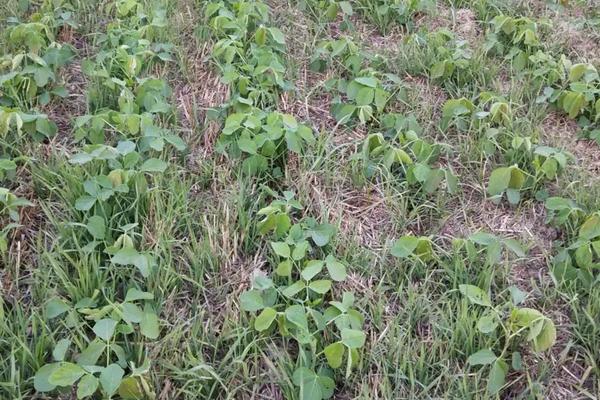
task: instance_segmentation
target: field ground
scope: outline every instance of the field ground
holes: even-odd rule
[[[496,399],[600,399],[600,6],[593,0],[10,0],[0,7],[2,52],[0,78],[0,399]]]

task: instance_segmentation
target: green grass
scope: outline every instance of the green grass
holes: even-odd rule
[[[133,140],[140,161],[127,168],[124,156],[78,164],[69,161],[94,139],[75,140],[73,128],[76,115],[58,116],[53,106],[62,104],[69,114],[69,98],[55,97],[47,106],[35,99],[19,111],[67,121],[53,137],[39,139],[27,132],[18,137],[14,124],[0,135],[0,160],[12,158],[18,167],[1,176],[0,185],[35,205],[19,207],[15,221],[0,202],[0,222],[6,231],[7,250],[0,252],[0,399],[72,398],[81,381],[44,392],[35,377],[43,366],[62,360],[77,365],[82,352],[98,337],[97,320],[108,319],[132,327],[131,332],[117,331],[103,345],[96,372],[84,372],[101,383],[93,398],[220,399],[321,399],[293,377],[302,366],[333,380],[333,399],[517,398],[522,399],[596,399],[600,392],[600,296],[598,274],[592,265],[591,280],[562,281],[552,272],[560,251],[570,246],[574,260],[582,223],[600,210],[600,181],[590,160],[597,160],[599,143],[587,139],[585,148],[575,142],[586,132],[578,128],[559,137],[547,121],[567,117],[560,105],[537,100],[547,85],[563,91],[566,80],[550,83],[531,75],[533,67],[517,68],[508,50],[491,51],[490,21],[499,14],[551,21],[555,28],[562,19],[593,41],[598,26],[592,3],[574,2],[564,9],[552,1],[437,1],[432,8],[379,15],[376,9],[386,1],[352,0],[333,19],[326,3],[315,0],[266,2],[269,18],[223,31],[205,16],[211,1],[139,1],[137,11],[118,11],[110,5],[66,0],[61,2],[30,2],[20,12],[14,1],[0,9],[2,32],[9,30],[8,17],[17,16],[24,22],[37,10],[54,16],[59,6],[71,10],[78,25],[71,36],[88,50],[76,52],[72,64],[80,65],[87,56],[95,66],[112,65],[107,76],[84,76],[87,114],[112,110],[102,143],[116,147],[118,140]],[[300,224],[312,250],[293,264],[302,269],[305,261],[333,256],[345,265],[347,277],[333,281],[331,290],[303,298],[278,294],[270,306],[278,311],[278,322],[260,332],[255,322],[262,309],[249,312],[242,293],[261,285],[256,276],[267,275],[280,290],[300,278],[296,271],[286,278],[274,272],[284,257],[270,245],[285,239],[260,231],[260,211],[285,191],[292,191],[303,208],[289,213],[292,222]],[[243,167],[253,154],[239,137],[233,150],[220,152],[215,145],[229,114],[248,111],[239,99],[251,99],[238,75],[223,76],[225,70],[247,76],[247,85],[261,93],[261,111],[287,113],[312,128],[314,137],[296,149],[284,139],[273,139],[273,154],[263,149],[266,167],[251,175]],[[334,322],[320,329],[309,312],[310,342],[303,342],[298,328],[286,313],[293,304],[321,311],[350,291],[365,322],[351,328],[362,338],[354,365],[348,367],[346,346],[341,368],[330,368],[322,349],[332,343],[350,343]],[[330,108],[335,97],[346,103],[350,92],[330,84],[332,78],[351,79],[374,75],[381,78],[391,96],[382,113],[375,110],[371,122],[337,122]],[[447,190],[446,179],[428,193],[423,183],[410,181],[408,164],[373,161],[372,175],[365,175],[363,141],[370,134],[382,132],[390,146],[403,149],[411,159],[429,169],[446,168],[458,176],[458,191]],[[526,337],[531,325],[511,337],[510,313],[524,307],[537,310],[557,327],[553,347],[537,352]],[[490,172],[516,162],[532,179],[521,186],[519,204],[496,203],[488,191]],[[581,54],[551,28],[540,28],[538,45],[530,47],[498,37],[504,46],[533,54],[540,50],[557,60],[564,53],[575,62],[598,62],[593,53]],[[532,143],[559,148],[575,156],[555,178],[544,178],[534,166],[531,149],[515,148],[514,137],[531,137]],[[344,65],[343,57],[330,55],[320,73],[309,68],[320,42],[344,36],[352,40],[362,61],[358,72]],[[432,67],[446,55],[431,33],[446,28],[468,51],[464,66],[441,78],[433,78]],[[268,31],[263,47],[283,67],[285,84],[244,68],[256,58],[260,25],[281,30],[286,47],[277,41],[277,31]],[[148,148],[144,130],[132,132],[117,119],[144,113],[154,119],[157,132],[180,136],[188,146],[181,151],[168,142]],[[129,190],[98,202],[88,210],[77,205],[89,186],[83,182],[104,175],[125,182]],[[142,102],[126,108],[127,95],[136,100],[147,77],[163,79],[174,90],[165,100],[168,112]],[[112,53],[123,43],[98,40],[108,31],[123,41],[122,31],[136,29],[151,46],[135,41],[143,68],[128,70],[123,54]],[[545,197],[571,198],[584,210],[575,223],[558,225],[546,221]],[[469,357],[484,348],[504,357],[510,370],[495,391],[489,365],[471,365]],[[473,103],[478,111],[445,129],[442,123],[445,101],[464,97]],[[121,304],[130,288],[152,293],[152,299],[136,301],[145,322],[123,320]],[[397,256],[399,239],[408,235],[424,237],[433,245],[427,256]],[[480,97],[492,91],[511,107],[510,122],[492,121]],[[404,126],[398,133],[380,124],[390,112],[414,117],[420,128],[413,134]],[[219,40],[232,37],[241,43],[232,62],[210,55]],[[148,270],[113,258],[127,239]],[[479,287],[491,301],[490,307],[475,304],[460,292],[465,284]],[[514,238],[527,250],[522,254],[505,250],[495,259],[491,247],[505,239]],[[101,377],[111,364],[124,371],[112,393]],[[322,246],[311,235],[315,224],[325,230],[328,222],[336,231]],[[481,230],[500,237],[488,249],[468,236]],[[477,328],[479,319],[493,312],[500,325],[486,334]],[[440,148],[439,154],[422,157],[413,137]],[[164,8],[166,22],[152,33],[150,16]],[[71,308],[56,318],[49,304],[58,298]],[[166,62],[150,55],[164,43],[173,60]],[[86,319],[86,309],[97,309],[114,306],[107,315]],[[165,161],[166,168],[142,170],[144,160]],[[158,315],[158,335],[148,334],[149,315]],[[100,235],[89,224],[91,216],[101,217],[104,229]],[[70,340],[66,354],[52,354],[62,338]],[[476,30],[465,33],[463,15],[472,15]],[[1,46],[6,55],[13,44],[3,32]],[[128,378],[138,396],[124,393]],[[521,303],[514,299],[515,287],[525,295]],[[597,115],[589,104],[579,115]],[[68,66],[55,71],[60,83]],[[95,57],[103,52],[111,56],[110,62]],[[57,42],[68,37],[57,27]],[[331,279],[327,268],[316,279]],[[110,76],[123,81],[111,89]],[[522,365],[511,365],[517,351]],[[600,254],[589,253],[597,267]],[[11,94],[0,85],[3,100]],[[236,11],[228,0],[221,7]],[[215,123],[208,117],[219,108]],[[82,300],[98,304],[74,306]],[[149,369],[137,371],[147,361]]]

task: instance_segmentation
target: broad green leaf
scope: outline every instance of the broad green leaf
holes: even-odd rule
[[[355,100],[357,105],[360,106],[364,106],[369,105],[373,102],[374,98],[374,89],[368,87],[364,87],[360,89],[356,95],[356,99]]]
[[[122,304],[122,308],[123,320],[129,323],[141,323],[143,316],[143,312],[136,304],[126,302]]]
[[[306,311],[304,307],[299,305],[292,305],[287,308],[285,312],[285,316],[288,321],[294,324],[303,330],[308,331],[308,322],[306,314]]]
[[[241,307],[244,311],[253,312],[263,309],[264,307],[263,299],[260,292],[257,290],[253,289],[242,293],[240,296],[240,301]]]
[[[366,335],[363,331],[351,329],[344,329],[341,331],[342,343],[346,346],[351,349],[355,349],[360,348],[364,345],[366,339]]]
[[[100,357],[106,349],[106,344],[100,340],[101,339],[96,338],[89,344],[85,350],[81,353],[77,359],[77,364],[83,366],[95,365]]]
[[[68,339],[60,339],[62,340],[58,341],[53,351],[53,357],[55,361],[63,361],[65,357],[65,355],[71,343],[72,342]]]
[[[360,78],[356,78],[354,81],[362,85],[372,88],[376,88],[378,80],[376,78],[370,77],[358,77]]]
[[[272,27],[268,29],[270,30],[269,31],[274,40],[279,44],[285,44],[285,38],[283,34],[278,28]]]
[[[273,308],[267,307],[258,315],[255,321],[254,326],[256,330],[260,332],[265,330],[269,328],[277,316],[277,312]]]
[[[391,249],[391,254],[397,257],[401,258],[405,258],[413,254],[414,250],[416,249],[419,242],[419,238],[413,236],[407,235],[409,236],[404,236],[395,241]]]
[[[518,327],[530,327],[533,323],[538,321],[544,318],[543,314],[537,310],[530,308],[514,308],[511,313],[511,319],[514,324]]]
[[[271,246],[277,255],[283,258],[290,258],[291,253],[290,248],[288,244],[284,242],[271,242]]]
[[[544,319],[542,328],[538,335],[533,339],[534,351],[538,352],[542,352],[548,349],[553,346],[556,340],[556,329],[554,324],[552,320],[546,318]]]
[[[93,216],[88,219],[86,226],[88,231],[95,239],[102,240],[105,238],[105,230],[106,230],[104,218],[97,216]]]
[[[496,316],[492,313],[488,314],[481,316],[477,323],[477,327],[479,331],[485,334],[491,333],[495,330],[498,325],[498,320]]]
[[[72,386],[76,381],[82,377],[85,373],[84,369],[77,365],[69,362],[61,362],[57,363],[57,367],[51,372],[48,379],[48,383],[52,385],[59,386]]]
[[[46,308],[46,314],[48,319],[52,319],[57,317],[66,312],[71,308],[61,300],[57,298],[53,298],[47,303]]]
[[[276,274],[280,276],[290,276],[292,271],[292,264],[291,260],[286,260],[280,263],[279,263],[276,269]]]
[[[494,352],[488,349],[482,349],[468,357],[467,362],[471,365],[487,365],[492,363],[496,361],[497,357]]]
[[[158,317],[156,313],[152,307],[148,303],[144,307],[143,317],[140,323],[140,330],[142,334],[146,337],[150,339],[154,339],[158,338],[159,334],[159,322]]]
[[[140,170],[143,172],[159,172],[161,173],[165,171],[167,167],[167,163],[159,159],[153,158],[147,160],[141,165]]]
[[[57,362],[52,364],[47,364],[41,367],[36,373],[34,377],[34,387],[36,391],[41,392],[48,392],[54,390],[56,387],[56,385],[49,382],[49,378],[52,373],[60,366]]]
[[[313,240],[317,246],[322,247],[326,245],[329,241],[331,237],[335,234],[336,229],[333,225],[326,223],[318,225],[309,232]]]
[[[309,281],[315,276],[321,272],[324,265],[324,262],[321,260],[311,260],[306,263],[306,267],[302,270],[301,275],[304,280]]]
[[[303,241],[301,242],[296,244],[292,253],[292,259],[296,261],[298,261],[304,258],[309,248],[309,244],[308,241]]]
[[[490,307],[492,306],[488,295],[482,290],[478,286],[470,285],[463,284],[459,286],[459,291],[465,296],[474,304]]]
[[[105,391],[107,395],[112,396],[118,389],[121,383],[124,374],[124,370],[117,364],[112,363],[108,366],[101,372],[100,377],[100,382],[104,391]]]
[[[315,280],[317,281],[313,281],[309,284],[309,288],[313,291],[320,294],[324,294],[328,292],[331,288],[332,284],[330,280]]]
[[[132,302],[138,300],[153,300],[154,296],[152,293],[141,291],[138,289],[134,288],[130,288],[127,292],[125,299],[126,302]]]
[[[99,383],[98,379],[95,376],[87,374],[80,380],[77,386],[77,399],[83,399],[87,397],[92,396],[96,391],[98,387]]]
[[[337,282],[345,281],[347,275],[346,272],[346,268],[344,264],[339,261],[331,255],[328,255],[325,260],[325,264],[328,272],[331,279]]]
[[[587,219],[581,226],[579,230],[579,237],[586,240],[591,240],[596,238],[600,236],[600,215],[594,214]]]
[[[139,400],[145,398],[144,392],[140,385],[135,377],[129,376],[121,381],[118,391],[120,397],[125,400]]]
[[[338,368],[342,365],[345,349],[344,345],[340,342],[336,342],[329,345],[324,349],[324,353],[328,363],[332,368]]]
[[[509,187],[509,183],[511,179],[511,169],[507,167],[502,167],[496,169],[491,173],[488,184],[488,193],[493,196],[496,196],[501,194]]]
[[[96,322],[93,328],[93,332],[100,338],[108,342],[112,337],[114,333],[116,325],[117,325],[117,321],[109,318],[105,318]]]
[[[501,390],[504,385],[506,380],[506,376],[508,372],[508,366],[506,362],[501,359],[497,359],[493,364],[489,375],[487,387],[488,392],[493,395],[497,394]]]
[[[290,285],[283,290],[282,293],[285,297],[291,298],[294,296],[306,287],[305,281],[299,280]]]
[[[133,265],[138,268],[143,277],[148,277],[150,273],[150,268],[149,264],[148,259],[145,254],[140,253],[135,249],[131,247],[126,247],[121,249],[116,253],[112,256],[111,260],[114,264],[121,265]]]
[[[77,199],[75,204],[75,208],[80,211],[87,211],[91,209],[95,203],[96,199],[94,197],[88,196],[82,196]]]

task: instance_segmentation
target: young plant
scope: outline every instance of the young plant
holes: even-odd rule
[[[437,145],[432,145],[419,138],[414,131],[398,132],[393,139],[387,140],[382,133],[370,134],[363,143],[362,151],[354,157],[365,178],[371,179],[377,176],[399,177],[407,182],[409,186],[419,186],[427,193],[432,193],[439,189],[440,185],[445,181],[446,187],[449,193],[455,193],[458,185],[457,178],[450,169],[433,167],[439,157],[441,146]]]
[[[129,288],[123,302],[117,302],[106,299],[106,305],[99,306],[99,290],[90,297],[83,298],[73,305],[68,304],[58,298],[51,299],[46,306],[46,315],[51,320],[65,314],[64,324],[74,330],[70,337],[58,341],[52,353],[54,362],[43,365],[34,376],[34,387],[39,392],[71,391],[76,384],[77,399],[92,398],[98,393],[110,399],[118,393],[123,399],[138,398],[154,398],[153,391],[146,379],[150,366],[148,357],[138,368],[134,362],[129,337],[138,333],[151,341],[159,336],[159,320],[151,304],[154,297],[151,293]],[[95,336],[90,340],[86,332],[92,322],[91,331]],[[125,376],[127,369],[130,375]]]
[[[411,29],[414,17],[419,13],[427,12],[433,7],[434,2],[427,0],[357,0],[358,5],[357,8],[367,19],[378,27],[382,34],[386,34],[392,25],[404,25],[407,29]]]
[[[319,43],[311,59],[310,66],[311,70],[318,72],[325,72],[327,68],[338,66],[342,66],[342,71],[354,76],[360,72],[366,59],[366,55],[360,51],[359,47],[348,37],[344,37],[334,40],[327,40]]]
[[[228,155],[233,158],[243,158],[243,169],[250,174],[255,174],[267,171],[269,167],[282,169],[287,158],[288,152],[302,154],[307,145],[314,143],[314,135],[311,128],[303,124],[299,124],[293,116],[276,112],[268,113],[254,109],[251,113],[234,113],[228,116],[217,144],[217,151]]]
[[[9,189],[0,186],[0,222],[2,223],[2,227],[0,230],[0,254],[3,255],[7,251],[8,245],[8,233],[19,226],[20,215],[19,212],[22,207],[26,207],[33,206],[33,203],[25,199],[19,197],[12,193]],[[4,165],[10,167],[6,162]],[[4,160],[0,160],[1,163]]]
[[[333,287],[347,278],[346,265],[327,250],[336,229],[328,224],[319,224],[311,218],[303,218],[293,224],[290,212],[302,208],[288,191],[283,200],[276,200],[258,212],[262,219],[258,225],[260,232],[267,234],[272,232],[271,249],[275,267],[271,277],[261,274],[256,275],[252,283],[252,288],[241,294],[240,301],[242,309],[256,315],[253,324],[255,330],[263,334],[280,336],[285,340],[294,340],[298,346],[297,367],[291,379],[304,399],[317,400],[332,397],[335,386],[331,369],[337,369],[345,365],[345,373],[348,377],[360,356],[359,350],[364,346],[366,336],[362,329],[364,318],[354,307],[355,299],[352,293],[344,292],[341,301],[335,300]]]
[[[501,392],[506,382],[506,377],[511,367],[515,370],[520,370],[522,366],[520,352],[514,348],[525,343],[529,343],[531,349],[537,353],[547,351],[556,342],[556,329],[553,321],[535,309],[518,307],[527,295],[514,286],[510,288],[511,300],[504,304],[494,305],[487,292],[474,285],[462,284],[459,288],[460,293],[472,304],[478,308],[483,307],[484,313],[477,321],[477,330],[484,335],[493,335],[497,334],[502,338],[498,343],[501,347],[499,351],[492,348],[484,348],[470,355],[467,360],[468,364],[472,366],[491,366],[489,371],[487,387],[488,392],[492,397]],[[510,366],[508,362],[509,356],[511,361]]]
[[[540,34],[541,29],[550,25],[546,23],[532,20],[526,17],[519,17],[517,18],[506,15],[497,15],[490,23],[491,30],[487,33],[485,47],[488,52],[505,55],[507,59],[511,61],[513,68],[517,71],[521,71],[528,67],[530,63],[529,56],[533,54],[541,47]]]
[[[505,194],[510,204],[516,205],[520,202],[521,196],[521,192],[526,186],[526,182],[528,177],[527,173],[518,167],[518,165],[513,165],[508,167],[500,167],[493,170],[489,178],[487,189],[488,194],[491,196],[491,200],[496,203],[499,203]]]
[[[567,243],[568,247],[562,249],[554,259],[553,264],[552,272],[554,276],[559,282],[564,283],[574,284],[589,290],[600,282],[600,274],[596,273],[600,265],[600,213],[596,212],[588,216],[579,227],[577,232],[577,236]]]
[[[513,122],[512,109],[510,105],[505,99],[490,92],[482,92],[478,97],[476,103],[465,98],[447,100],[444,104],[442,114],[441,128],[446,131],[451,125],[459,130],[464,131],[472,127],[480,129],[485,128],[496,128],[511,127]]]
[[[339,123],[344,124],[350,122],[354,119],[358,119],[362,125],[377,118],[378,114],[381,114],[392,95],[384,86],[383,82],[377,77],[379,75],[374,71],[370,70],[366,70],[360,73],[363,75],[349,80],[339,78],[327,83],[331,86],[336,85],[340,95],[336,96],[332,101],[331,113]],[[395,81],[395,77],[387,76]]]

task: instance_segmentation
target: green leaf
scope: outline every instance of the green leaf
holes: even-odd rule
[[[587,242],[578,247],[575,253],[575,258],[577,265],[581,268],[587,268],[591,266],[593,262],[593,256],[591,247]]]
[[[508,372],[508,366],[506,362],[501,359],[497,359],[493,364],[489,375],[487,387],[488,392],[493,395],[497,394],[501,390],[504,385],[506,380],[506,376]]]
[[[152,293],[141,291],[138,289],[134,288],[130,288],[127,292],[125,299],[126,302],[132,302],[138,300],[153,300],[154,296]]]
[[[77,398],[80,399],[91,396],[95,393],[98,387],[99,383],[98,379],[95,376],[87,374],[79,382],[77,388]]]
[[[104,218],[97,216],[91,216],[88,220],[86,227],[88,231],[95,239],[102,240],[105,238],[105,230],[106,230]]]
[[[140,170],[140,171],[145,172],[157,172],[161,173],[165,171],[167,167],[167,163],[159,159],[155,158],[152,158],[147,160],[141,165]]]
[[[364,86],[366,86],[372,88],[376,88],[378,82],[376,78],[370,77],[359,77],[354,80],[354,81]]]
[[[541,330],[538,334],[533,340],[534,347],[534,351],[538,352],[542,352],[548,349],[553,346],[556,340],[556,329],[554,324],[552,320],[545,318],[543,322],[543,325]]]
[[[89,344],[85,350],[81,353],[77,359],[77,364],[83,366],[95,365],[102,354],[106,348],[106,344],[100,340],[101,339],[96,338]]]
[[[146,337],[150,339],[154,339],[158,338],[159,334],[159,324],[158,317],[156,313],[152,307],[148,303],[144,307],[143,317],[140,323],[140,330],[142,334]]]
[[[414,236],[407,235],[402,237],[395,241],[391,249],[391,254],[396,257],[401,258],[405,258],[413,254],[414,250],[416,249],[420,239]]]
[[[309,248],[309,244],[308,241],[303,241],[301,242],[296,244],[292,253],[292,259],[296,261],[298,261],[304,258]]]
[[[298,305],[293,305],[288,307],[285,311],[285,316],[287,320],[297,326],[304,331],[308,331],[308,324],[305,307]]]
[[[62,340],[58,341],[53,351],[53,357],[55,361],[63,361],[65,357],[65,355],[71,343],[72,342],[68,339],[60,339]]]
[[[327,223],[323,223],[318,225],[309,232],[313,240],[317,246],[322,247],[326,245],[330,240],[331,237],[335,234],[336,228],[332,225]]]
[[[351,329],[344,329],[341,331],[342,343],[350,349],[354,349],[362,347],[365,343],[366,337],[365,333],[362,331]]]
[[[261,294],[258,290],[253,289],[243,292],[240,296],[240,301],[241,307],[244,311],[253,312],[260,310],[264,308],[264,303]]]
[[[324,353],[328,363],[333,369],[338,368],[342,365],[345,349],[344,345],[340,342],[336,342],[329,345],[324,349]]]
[[[600,236],[600,215],[594,214],[587,219],[581,226],[579,230],[579,237],[586,240],[591,240],[595,238]]]
[[[82,196],[77,199],[75,204],[75,208],[80,211],[87,211],[91,209],[95,203],[96,199],[94,197],[88,196]]]
[[[117,321],[109,318],[105,318],[96,322],[93,328],[93,332],[100,338],[108,342],[112,337],[114,333],[116,325],[117,325]]]
[[[480,305],[490,307],[492,306],[488,295],[482,290],[478,286],[470,285],[463,284],[459,286],[459,290],[462,294],[468,298],[471,303]]]
[[[587,102],[584,94],[582,93],[567,91],[562,100],[562,104],[564,111],[568,113],[569,117],[572,119],[576,118],[586,106]]]
[[[324,262],[321,260],[311,260],[306,263],[306,267],[302,270],[301,275],[304,280],[309,281],[315,276],[321,272],[324,265]]]
[[[503,193],[509,186],[511,178],[511,168],[506,167],[502,167],[494,170],[491,174],[489,180],[487,189],[489,194],[493,196],[499,195]]]
[[[57,317],[66,312],[71,308],[61,300],[57,298],[53,298],[47,303],[46,308],[46,314],[48,319],[52,319]]]
[[[258,152],[258,147],[256,141],[252,139],[249,135],[243,135],[238,139],[237,144],[240,150],[244,152],[249,154],[256,155]]]
[[[330,280],[317,280],[315,281],[314,281],[309,284],[309,288],[313,291],[320,294],[324,294],[328,292],[331,288],[332,284]]]
[[[54,390],[56,387],[56,385],[49,382],[49,378],[52,373],[60,366],[57,362],[52,364],[47,364],[41,367],[36,373],[34,377],[34,387],[36,391],[41,392],[48,392]]]
[[[294,296],[306,287],[306,285],[303,281],[299,280],[285,288],[282,292],[283,295],[289,298],[291,298]]]
[[[126,302],[122,304],[122,308],[123,320],[129,323],[140,323],[143,318],[143,312],[136,304]]]
[[[360,89],[356,95],[356,99],[355,100],[357,105],[360,106],[364,106],[369,105],[373,102],[374,98],[374,93],[375,95],[374,89],[368,87],[364,87]]]
[[[290,260],[286,260],[280,263],[279,263],[275,271],[277,275],[282,276],[290,276],[292,271],[292,261]]]
[[[120,397],[125,400],[136,400],[145,399],[146,397],[144,394],[143,390],[135,377],[129,376],[121,381],[118,391]]]
[[[330,398],[333,394],[333,391],[335,387],[335,382],[327,376],[318,375],[313,371],[305,367],[300,367],[294,371],[292,380],[295,385],[300,387],[300,400],[318,400]]]
[[[121,383],[121,381],[124,375],[124,370],[117,364],[112,363],[108,366],[101,372],[100,377],[100,382],[104,390],[108,396],[112,396],[118,389]]]
[[[479,331],[485,334],[486,334],[490,333],[494,331],[498,325],[498,321],[496,316],[494,314],[490,313],[491,314],[486,314],[481,317],[480,318],[477,323],[477,327]]]
[[[114,264],[121,265],[133,265],[137,267],[140,272],[144,277],[148,277],[150,273],[148,258],[144,254],[140,253],[135,249],[131,247],[125,247],[120,250],[112,256],[111,260]]]
[[[467,362],[471,365],[487,365],[492,363],[496,361],[497,357],[494,352],[488,349],[482,349],[468,357]]]
[[[270,30],[269,31],[274,40],[279,44],[285,44],[285,38],[283,34],[278,28],[272,27],[268,29]]]
[[[288,244],[284,242],[271,242],[271,246],[277,255],[283,258],[290,258],[291,253],[290,248]]]
[[[340,282],[345,280],[347,276],[346,269],[345,265],[339,261],[331,255],[330,255],[325,258],[326,267],[331,278],[332,279],[337,282]]]
[[[269,328],[277,316],[277,312],[273,308],[267,307],[258,315],[255,321],[254,326],[256,330],[260,332],[265,330]]]
[[[85,374],[85,370],[79,366],[75,364],[68,362],[62,362],[55,364],[58,366],[50,374],[47,382],[51,385],[60,386],[71,386],[80,378]]]

